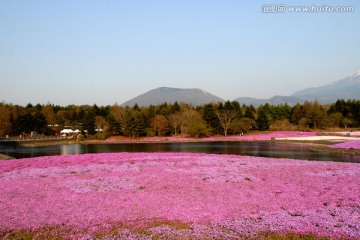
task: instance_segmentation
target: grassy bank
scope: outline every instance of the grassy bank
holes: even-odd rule
[[[38,140],[20,141],[18,142],[18,146],[25,147],[29,147],[44,146],[48,146],[66,144],[70,144],[79,143],[75,140],[63,139],[54,139],[50,140]]]
[[[0,154],[0,160],[8,160],[13,159],[15,158],[2,154]]]
[[[309,150],[314,151],[324,152],[324,151],[328,152],[339,153],[353,155],[360,155],[360,149],[348,149],[334,148],[330,148],[326,146],[317,146]]]

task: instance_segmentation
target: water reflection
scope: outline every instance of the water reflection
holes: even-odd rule
[[[79,144],[72,144],[70,145],[62,145],[58,146],[60,147],[60,155],[66,155],[79,154],[86,153],[83,150],[82,146]]]
[[[204,153],[227,154],[245,155],[256,156],[282,158],[287,158],[309,160],[356,162],[360,163],[360,157],[342,153],[325,152],[311,151],[311,145],[295,143],[283,143],[274,141],[272,142],[209,142],[187,143],[151,143],[121,144],[84,144],[62,145],[40,147],[18,148],[0,148],[0,153],[17,158],[56,155],[66,155],[73,154],[96,153],[123,152],[183,152]]]

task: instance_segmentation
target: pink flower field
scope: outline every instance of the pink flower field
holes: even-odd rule
[[[327,147],[334,148],[349,149],[353,148],[351,149],[360,149],[360,141],[347,141],[349,142],[337,143],[339,144],[330,145]]]
[[[88,239],[100,238],[107,239],[220,239],[261,238],[267,234],[283,234],[292,233],[301,235],[326,236],[332,239],[360,239],[360,164],[350,163],[320,162],[228,155],[197,154],[189,153],[115,153],[54,156],[4,161],[0,161],[0,238],[6,239],[26,233],[34,238],[65,238]]]

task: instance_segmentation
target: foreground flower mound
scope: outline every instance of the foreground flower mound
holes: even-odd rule
[[[338,144],[330,145],[327,147],[333,148],[350,149],[360,149],[360,141],[347,141],[349,142],[338,143]]]
[[[327,162],[312,162],[295,160],[227,155],[180,153],[115,153],[55,156],[5,161],[0,162],[0,238],[20,237],[23,232],[34,238],[50,238],[57,237],[66,238],[143,239],[162,238],[179,239],[223,239],[260,238],[266,234],[293,234],[319,236],[326,236],[331,238],[360,239],[360,164]]]

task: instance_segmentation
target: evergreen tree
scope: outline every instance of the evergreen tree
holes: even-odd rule
[[[248,107],[245,106],[246,110],[245,111],[244,117],[251,119],[255,119],[255,114],[254,116],[255,110],[252,106]]]
[[[133,107],[133,110],[139,111],[140,109],[137,103],[135,103]]]
[[[19,115],[15,120],[13,124],[12,134],[17,135],[24,133],[28,133],[31,132],[33,128],[34,120],[33,116],[29,113],[27,113],[23,115]]]
[[[300,120],[304,117],[303,109],[301,105],[298,103],[292,108],[289,121],[292,123],[298,124]]]
[[[176,100],[173,105],[171,107],[171,112],[172,114],[178,112],[180,112],[181,109],[180,106]]]
[[[156,113],[155,106],[151,105],[146,109],[147,114],[146,112],[146,114],[149,119],[153,119],[151,118],[155,117]]]
[[[45,133],[46,133],[48,127],[47,126],[47,122],[45,117],[41,112],[37,112],[34,114],[33,121],[34,121],[33,126],[33,131],[35,131],[42,134]]]
[[[135,136],[137,137],[141,136],[145,136],[146,134],[146,130],[149,125],[149,122],[147,116],[142,112],[140,112],[136,114],[134,118],[134,122],[133,131]]]
[[[85,115],[85,117],[83,121],[83,130],[87,130],[87,133],[90,135],[94,135],[95,133],[95,115],[93,111],[88,111]]]
[[[262,108],[260,108],[258,113],[258,117],[256,121],[258,128],[261,131],[265,131],[269,129],[270,125],[270,123],[265,110]]]
[[[242,109],[239,103],[240,102],[234,101],[232,102],[231,102],[233,110],[236,111],[237,115],[236,117],[239,121],[242,117]]]
[[[15,120],[13,124],[13,126],[12,133],[16,135],[24,133],[29,133],[33,131],[37,132],[41,134],[46,133],[47,129],[47,123],[45,117],[42,113],[38,112],[37,111],[34,115],[27,113],[23,115],[19,115]]]
[[[116,135],[120,134],[120,125],[118,121],[116,121],[116,120],[112,114],[109,114],[106,119],[106,120],[109,124],[109,133],[112,135]]]
[[[94,115],[94,117],[98,115],[100,115],[100,109],[99,108],[95,103],[92,108],[92,111]]]
[[[211,129],[214,133],[219,134],[221,130],[221,128],[219,120],[215,113],[215,110],[213,104],[206,104],[203,109],[203,114],[202,118],[204,119],[206,123]]]

